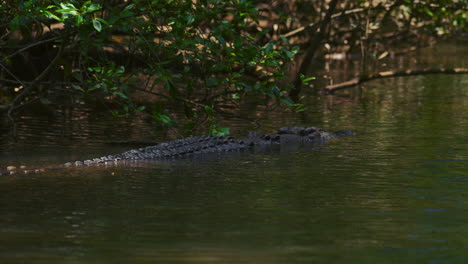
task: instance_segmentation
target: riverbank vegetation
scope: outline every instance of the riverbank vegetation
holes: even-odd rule
[[[26,1],[0,1],[0,108],[13,125],[16,114],[34,104],[75,106],[86,104],[92,106],[103,105],[118,117],[139,113],[152,119],[157,124],[167,126],[182,125],[189,131],[202,124],[212,133],[226,133],[227,129],[218,126],[217,117],[221,114],[235,114],[244,99],[252,99],[260,105],[285,105],[292,111],[302,111],[300,96],[304,89],[309,89],[314,75],[309,66],[326,58],[345,58],[358,57],[361,66],[360,75],[365,76],[372,75],[372,66],[387,56],[398,56],[453,36],[467,34],[467,1],[430,0],[424,1],[391,0],[355,1],[321,0],[289,1],[204,0],[200,1],[150,1],[146,0],[122,1],[52,1],[30,0]]]

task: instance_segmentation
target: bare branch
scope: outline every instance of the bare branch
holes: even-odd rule
[[[316,52],[320,46],[323,40],[327,34],[327,30],[331,20],[331,17],[338,3],[338,0],[332,0],[329,5],[327,12],[321,23],[319,30],[315,33],[310,41],[310,45],[307,50],[303,60],[302,61],[299,68],[299,73],[304,73],[311,61],[314,57]],[[292,98],[297,98],[301,90],[302,83],[301,79],[297,76],[294,84],[294,88],[290,90],[289,95]]]
[[[14,81],[18,84],[21,84],[24,88],[24,82],[23,82],[15,75],[6,67],[1,63],[0,62],[0,67],[1,67],[12,77],[17,81]]]
[[[3,62],[19,53],[20,53],[26,50],[35,46],[36,46],[49,42],[54,41],[60,39],[60,36],[58,36],[56,37],[36,42],[33,43],[21,49],[20,49],[13,53],[9,55],[2,59],[2,63]]]
[[[413,70],[395,71],[391,71],[381,72],[359,77],[348,81],[333,85],[329,85],[325,87],[325,92],[331,94],[332,94],[336,91],[356,86],[366,82],[371,81],[377,79],[389,78],[398,77],[418,75],[437,74],[468,74],[468,68],[460,68],[446,69],[442,68],[440,69],[431,69]]]
[[[55,57],[45,69],[32,81],[30,85],[26,86],[21,93],[17,96],[15,98],[11,104],[9,109],[7,113],[7,115],[10,121],[14,124],[14,120],[12,115],[14,110],[19,107],[20,106],[18,106],[21,102],[35,87],[52,69],[56,64],[59,59],[62,55],[64,50],[65,42],[66,41],[63,41]],[[15,130],[14,132],[14,137],[15,135]]]
[[[305,26],[300,27],[293,30],[281,36],[288,38],[297,34],[305,30],[311,29],[315,28],[320,25],[321,22],[317,22],[319,23],[311,23]],[[343,11],[332,15],[331,18],[333,19],[352,14],[364,12],[366,10],[363,8],[357,8],[355,9],[349,10],[345,10]]]

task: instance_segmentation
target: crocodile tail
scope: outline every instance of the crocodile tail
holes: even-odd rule
[[[27,174],[43,172],[47,169],[45,168],[29,168],[25,166],[21,166],[17,167],[13,166],[8,166],[4,169],[6,170],[0,170],[0,176],[12,175],[17,174]]]

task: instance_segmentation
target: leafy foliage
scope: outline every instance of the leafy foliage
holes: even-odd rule
[[[269,17],[278,16],[288,13],[291,19],[275,22],[277,29],[272,37],[276,38],[287,36],[289,41],[298,45],[312,45],[308,42],[316,34],[331,3],[336,2],[336,11],[332,14],[326,38],[321,39],[323,51],[329,53],[339,52],[352,53],[360,53],[363,44],[367,53],[377,57],[392,50],[397,50],[403,47],[428,45],[431,41],[445,37],[450,37],[460,32],[468,31],[467,19],[468,4],[467,0],[424,0],[420,1],[406,0],[370,1],[366,0],[352,1],[333,1],[305,0],[303,1],[296,1],[292,4],[288,1],[276,1],[267,11]]]
[[[259,103],[279,103],[303,112],[303,107],[289,98],[288,94],[296,94],[292,86],[280,81],[285,77],[288,63],[294,59],[301,46],[306,50],[307,58],[324,53],[357,53],[378,60],[388,55],[392,47],[419,45],[427,40],[467,30],[466,0],[442,1],[431,0],[419,1],[402,0],[384,1],[343,1],[331,0],[275,1],[268,3],[261,1],[235,0],[160,1],[156,0],[110,1],[99,0],[77,1],[12,0],[0,2],[0,46],[0,81],[6,83],[12,97],[11,104],[14,108],[38,98],[49,102],[48,96],[63,93],[72,97],[95,98],[120,105],[111,110],[115,116],[124,116],[141,111],[163,126],[183,125],[190,130],[202,122],[214,134],[228,134],[228,130],[217,126],[217,114],[228,109],[235,109],[247,95],[254,95]],[[297,74],[298,84],[307,85],[315,78]],[[183,113],[185,120],[176,119],[175,113]],[[63,56],[57,49],[64,46]],[[33,86],[40,81],[42,87]]]
[[[21,46],[16,42],[27,39],[32,44],[54,38],[56,43],[66,42],[69,51],[60,66],[65,70],[60,77],[73,91],[116,99],[124,105],[113,112],[118,116],[136,111],[145,111],[162,125],[176,125],[171,113],[165,105],[175,106],[184,112],[186,117],[195,121],[207,120],[212,125],[216,124],[216,113],[224,106],[235,105],[247,94],[254,94],[280,102],[288,102],[286,94],[287,87],[279,87],[278,80],[284,77],[284,64],[292,59],[298,49],[276,42],[261,43],[257,40],[266,32],[251,30],[258,20],[258,11],[250,1],[225,1],[213,0],[195,1],[157,1],[137,0],[129,2],[117,1],[30,1],[12,1],[2,7],[2,12],[9,14],[2,19],[2,24],[8,24],[9,38],[7,42],[12,49],[17,51]],[[152,107],[142,108],[133,100],[142,97],[141,93],[151,95]],[[10,55],[2,52],[4,58]]]

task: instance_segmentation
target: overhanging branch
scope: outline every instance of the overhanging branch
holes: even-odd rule
[[[328,85],[324,89],[326,93],[332,94],[336,91],[357,86],[363,83],[374,80],[378,79],[398,77],[411,76],[416,75],[439,74],[468,74],[468,68],[456,68],[448,69],[442,68],[440,69],[428,69],[414,70],[392,71],[388,71],[376,73],[365,76],[358,77],[348,81],[332,85]]]
[[[7,115],[10,120],[10,121],[14,123],[14,120],[12,115],[14,110],[19,107],[19,106],[23,100],[41,81],[52,69],[56,64],[59,59],[62,55],[64,50],[65,43],[64,39],[56,55],[52,61],[50,63],[30,84],[25,87],[21,93],[17,96],[15,98],[9,106],[8,110]]]

